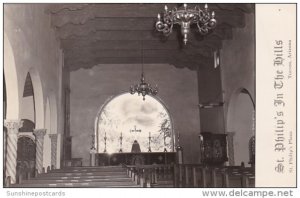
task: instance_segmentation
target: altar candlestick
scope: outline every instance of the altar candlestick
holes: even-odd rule
[[[119,152],[122,152],[122,140],[123,138],[122,133],[121,131],[120,140],[120,148]]]
[[[149,132],[149,138],[148,136],[149,142],[148,152],[151,152],[151,132]]]
[[[106,148],[106,144],[107,136],[106,138],[106,133],[105,131],[104,142],[105,148],[104,149],[104,153],[108,152],[107,151]]]

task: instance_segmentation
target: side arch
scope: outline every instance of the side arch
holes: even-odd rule
[[[5,32],[4,35],[4,72],[5,82],[6,86],[10,89],[6,89],[7,108],[6,111],[6,119],[15,119],[13,120],[19,119],[20,108],[19,93],[18,79],[17,74],[15,60],[13,49],[9,40]]]
[[[231,141],[232,143],[228,146],[228,150],[232,151],[229,154],[229,158],[231,158],[235,165],[239,165],[243,162],[246,166],[250,166],[249,162],[251,161],[251,157],[253,157],[249,155],[249,141],[255,134],[255,104],[253,98],[247,89],[243,88],[239,88],[232,94],[229,103],[226,123],[227,129],[226,131],[234,134]]]
[[[45,118],[45,127],[47,130],[47,134],[51,133],[51,114],[50,103],[49,98],[46,99],[46,103]]]
[[[53,92],[51,92],[49,97],[50,107],[50,120],[51,130],[51,134],[56,134],[58,129],[57,128],[58,117],[57,112],[57,105],[56,98]]]
[[[36,121],[35,119],[37,129],[42,128],[44,128],[45,124],[44,104],[44,99],[42,83],[40,77],[39,72],[33,67],[29,69],[29,72],[32,80],[32,84],[34,92],[34,99],[35,111]]]
[[[233,118],[235,114],[236,110],[236,105],[238,98],[240,94],[244,94],[248,95],[252,103],[253,109],[255,112],[255,103],[254,99],[250,93],[247,89],[240,87],[242,88],[239,88],[231,94],[230,99],[228,104],[227,117],[226,123],[227,131],[231,131],[233,130],[233,126],[232,125],[234,122],[234,118]]]
[[[43,167],[47,168],[49,166],[50,168],[51,164],[51,141],[48,135],[52,133],[51,120],[51,115],[50,102],[48,97],[47,96],[46,102],[45,119],[45,124],[46,134],[44,137],[44,141],[43,162]]]

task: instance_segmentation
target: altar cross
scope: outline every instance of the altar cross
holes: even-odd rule
[[[130,133],[137,132],[142,132],[142,130],[141,129],[137,129],[135,124],[134,129],[130,129]]]

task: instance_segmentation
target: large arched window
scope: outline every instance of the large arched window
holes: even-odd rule
[[[133,143],[136,139],[140,147],[141,152],[149,152],[149,138],[150,140],[150,147],[152,152],[174,151],[174,136],[171,118],[167,110],[159,99],[149,96],[148,95],[145,101],[138,95],[133,95],[126,93],[114,97],[101,107],[96,120],[96,145],[98,153],[109,152],[107,153],[123,152],[131,152]],[[122,145],[121,142],[121,136],[122,138]]]

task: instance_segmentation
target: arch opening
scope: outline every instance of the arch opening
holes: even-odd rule
[[[251,164],[250,162],[252,157],[249,152],[249,142],[251,138],[255,135],[255,126],[254,122],[255,110],[255,104],[253,99],[249,92],[245,88],[241,88],[236,91],[231,97],[228,110],[227,119],[227,132],[234,132],[233,142],[234,160],[234,165],[240,165],[243,161],[246,166],[250,166]]]
[[[111,98],[101,107],[96,118],[95,125],[95,136],[96,140],[95,142],[97,150],[99,153],[131,152],[137,142],[141,152],[155,152],[174,151],[174,136],[173,123],[169,112],[163,102],[158,97],[148,96],[144,102],[141,97],[137,95],[132,95],[129,93],[124,93],[119,95],[118,95]]]
[[[21,99],[20,112],[20,117],[23,119],[28,120],[32,120],[34,124],[35,122],[36,124],[36,117],[35,104],[35,100],[34,91],[33,87],[30,73],[28,72],[26,77],[23,90],[23,94]]]
[[[44,100],[42,84],[40,77],[40,76],[37,70],[33,68],[32,67],[29,71],[30,76],[31,78],[34,95],[34,102],[35,118],[36,128],[44,128],[45,123],[44,116],[45,118],[44,111]]]

